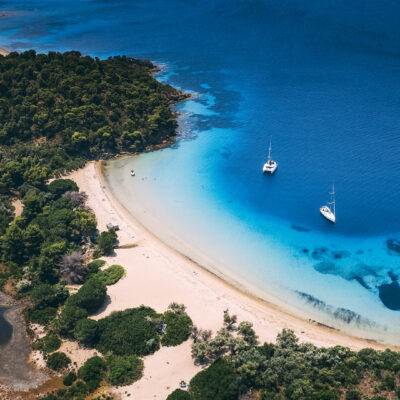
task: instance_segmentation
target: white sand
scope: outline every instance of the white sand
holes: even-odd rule
[[[96,214],[99,230],[105,230],[108,222],[119,223],[118,237],[121,245],[128,244],[138,244],[135,248],[117,249],[114,256],[105,258],[108,264],[122,264],[127,271],[127,276],[115,285],[108,288],[110,302],[96,318],[100,318],[114,311],[138,306],[142,304],[152,307],[159,312],[163,312],[172,301],[185,303],[188,313],[199,328],[210,329],[215,333],[222,325],[223,310],[228,309],[230,313],[238,316],[239,321],[251,321],[261,341],[275,341],[276,335],[284,328],[292,329],[302,341],[307,341],[319,346],[344,345],[356,350],[369,346],[383,350],[383,345],[352,337],[311,323],[287,314],[264,302],[260,301],[237,290],[203,269],[163,243],[138,223],[112,195],[105,184],[100,170],[101,165],[92,162],[82,169],[71,174],[69,178],[74,179],[82,191],[89,195],[88,204]],[[145,371],[143,379],[133,385],[117,389],[124,399],[165,399],[170,392],[177,388],[181,379],[187,381],[200,370],[194,365],[190,355],[190,341],[174,348],[164,348],[152,355],[145,358]]]

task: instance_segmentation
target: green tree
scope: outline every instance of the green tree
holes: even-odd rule
[[[166,332],[162,339],[162,344],[165,346],[175,346],[180,344],[189,338],[192,329],[193,323],[190,317],[186,315],[182,314],[178,314],[171,311],[164,312],[163,318],[166,325]]]
[[[105,376],[107,369],[106,363],[102,357],[95,356],[90,358],[85,362],[83,366],[79,368],[78,373],[79,378],[85,381],[89,387],[91,391],[95,390],[98,387]]]
[[[143,372],[143,361],[133,354],[129,356],[125,356],[114,359],[111,360],[109,364],[110,374],[110,381],[112,385],[116,386],[120,386],[129,385],[138,380],[142,378]]]
[[[109,231],[103,231],[99,236],[97,242],[98,240],[98,245],[103,254],[108,255],[112,253],[116,242],[117,236],[114,229],[110,229]]]
[[[90,319],[86,318],[84,319],[78,320],[74,328],[74,337],[79,341],[87,345],[91,345],[91,346],[95,345],[98,339],[99,333],[98,325],[97,321]]]
[[[56,179],[51,182],[48,186],[48,190],[56,196],[59,197],[63,194],[68,191],[78,191],[79,189],[77,185],[73,180],[69,179]]]
[[[100,339],[96,347],[104,354],[111,352],[116,355],[124,356],[125,355],[134,355],[141,356],[153,353],[160,348],[158,329],[158,323],[160,316],[152,309],[141,305],[140,307],[112,313],[108,316],[99,320]]]
[[[189,392],[179,389],[175,389],[167,398],[167,400],[193,400],[193,398],[190,394]]]
[[[199,400],[207,400],[211,399],[216,400],[237,400],[239,395],[238,380],[234,369],[231,363],[225,359],[220,359],[206,369],[200,372],[190,381],[189,390],[194,399]]]
[[[13,261],[18,264],[21,264],[24,260],[24,244],[23,231],[18,225],[17,221],[14,221],[8,228],[5,234],[1,237],[2,257],[4,261]]]
[[[73,334],[76,323],[80,320],[87,317],[87,311],[84,309],[76,306],[70,305],[66,305],[59,316],[57,320],[57,328],[59,333],[64,336],[69,336]]]
[[[239,324],[238,329],[238,334],[243,337],[243,338],[247,344],[251,345],[255,345],[257,342],[258,337],[255,332],[253,328],[253,324],[249,322],[245,321],[244,321]]]
[[[62,352],[56,352],[49,355],[47,362],[48,367],[54,370],[60,370],[66,368],[71,362],[70,358],[66,356],[66,354]]]
[[[86,310],[90,313],[96,311],[104,302],[106,295],[107,290],[105,283],[101,279],[96,276],[93,276],[86,281],[83,286],[79,289],[77,293],[69,297],[67,301],[67,305],[80,307]]]

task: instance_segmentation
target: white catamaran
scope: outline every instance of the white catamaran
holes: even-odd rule
[[[277,168],[278,164],[273,160],[271,158],[271,140],[270,140],[268,157],[268,161],[264,164],[263,169],[263,173],[270,172],[268,173],[273,174]]]
[[[332,187],[332,192],[330,193],[332,197],[332,201],[327,203],[330,205],[332,205],[332,209],[328,206],[326,205],[320,208],[320,211],[323,216],[327,219],[333,223],[335,223],[336,219],[335,210],[335,197],[334,184]]]

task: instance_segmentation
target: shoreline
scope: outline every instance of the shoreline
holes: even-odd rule
[[[380,350],[397,347],[351,336],[343,332],[294,316],[251,294],[242,291],[197,264],[160,240],[130,214],[109,189],[103,171],[103,162],[90,162],[83,168],[68,175],[88,196],[88,205],[96,215],[99,230],[105,230],[108,222],[117,223],[120,228],[118,232],[119,246],[113,255],[104,258],[108,264],[122,264],[127,271],[126,277],[108,289],[109,301],[105,308],[95,316],[96,319],[104,317],[112,312],[144,304],[153,308],[159,312],[163,312],[171,302],[175,301],[186,304],[188,313],[197,327],[204,329],[211,329],[214,333],[222,327],[224,309],[229,309],[230,314],[236,314],[239,321],[250,321],[259,337],[260,342],[275,342],[277,334],[284,329],[292,329],[301,342],[310,342],[317,346],[331,346],[340,345],[356,350],[369,347]],[[132,385],[115,390],[123,396],[125,392],[133,394],[140,398],[164,398],[175,389],[181,379],[188,381],[202,368],[194,365],[190,352],[190,340],[175,348],[163,348],[154,354],[145,358],[145,369],[144,378]],[[176,367],[172,372],[164,370],[166,365],[170,368]]]

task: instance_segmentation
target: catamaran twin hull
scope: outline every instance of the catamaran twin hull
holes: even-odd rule
[[[268,173],[273,174],[277,168],[278,165],[277,164],[275,161],[272,161],[265,163],[263,167],[263,173]]]

